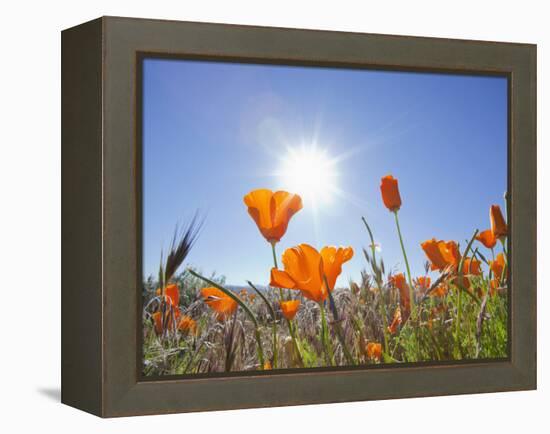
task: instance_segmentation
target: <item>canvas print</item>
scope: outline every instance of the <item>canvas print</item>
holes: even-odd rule
[[[141,104],[142,258],[142,373],[143,377],[278,373],[290,370],[368,368],[383,364],[395,366],[421,362],[438,363],[506,359],[508,355],[509,294],[507,197],[508,173],[508,78],[496,76],[278,65],[149,57],[142,60]]]

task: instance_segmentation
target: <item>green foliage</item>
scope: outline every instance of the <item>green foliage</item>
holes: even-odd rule
[[[336,310],[325,305],[327,333],[322,333],[322,317],[319,304],[302,298],[299,291],[291,291],[292,297],[302,300],[300,309],[291,323],[283,317],[279,308],[279,291],[274,288],[254,291],[253,286],[227,289],[224,276],[211,275],[206,279],[198,276],[197,270],[187,270],[173,276],[170,283],[177,283],[180,291],[179,316],[187,316],[196,320],[196,333],[171,329],[157,335],[151,315],[162,309],[162,299],[155,293],[160,284],[151,277],[143,283],[144,310],[143,315],[143,371],[145,375],[176,375],[231,371],[245,371],[263,369],[262,358],[278,369],[304,367],[326,367],[328,362],[337,366],[349,365],[351,361],[364,365],[383,363],[428,362],[504,358],[508,353],[508,309],[507,282],[503,273],[500,285],[491,289],[491,273],[487,270],[478,275],[468,275],[469,289],[457,285],[456,275],[443,271],[428,290],[415,284],[412,291],[416,304],[410,316],[405,315],[406,307],[400,293],[384,269],[383,262],[373,247],[363,253],[372,272],[362,271],[360,282],[350,282],[349,287],[339,287],[331,293]],[[221,321],[200,297],[200,290],[212,283],[236,294],[241,303],[234,316]],[[390,325],[399,310],[403,315],[402,323],[390,332]],[[381,356],[368,351],[369,343],[382,346]],[[439,283],[446,286],[445,293],[431,292]],[[294,331],[294,337],[290,332],[290,323]]]
[[[316,350],[305,340],[301,340],[299,341],[302,351],[303,361],[305,367],[314,367],[319,366],[319,361],[322,360],[322,355],[318,354]]]

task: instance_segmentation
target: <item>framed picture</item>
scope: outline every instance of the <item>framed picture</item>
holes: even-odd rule
[[[62,32],[62,402],[103,417],[531,389],[536,386],[536,45],[518,44],[104,17]]]

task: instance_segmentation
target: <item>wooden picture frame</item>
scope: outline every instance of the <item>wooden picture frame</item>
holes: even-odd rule
[[[91,413],[106,417],[366,400],[536,389],[536,45],[456,40],[139,19],[103,17],[62,32],[62,402]],[[342,369],[272,373],[264,372],[224,377],[144,380],[140,375],[140,267],[141,211],[139,102],[137,98],[141,59],[147,55],[262,63],[393,70],[504,75],[509,79],[508,220],[510,224],[510,272],[509,359],[496,361],[473,361],[465,363],[417,364],[394,367],[381,366],[370,369]]]

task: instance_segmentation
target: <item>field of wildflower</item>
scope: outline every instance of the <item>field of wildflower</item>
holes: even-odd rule
[[[376,248],[374,231],[365,218],[357,218],[357,223],[364,226],[365,240],[353,240],[365,246],[360,252],[348,246],[313,246],[303,243],[279,253],[276,245],[285,236],[293,216],[303,208],[301,196],[286,191],[254,190],[244,196],[244,204],[273,255],[273,267],[265,270],[271,284],[266,288],[249,281],[246,287],[228,287],[223,277],[201,275],[195,268],[185,268],[184,263],[199,235],[201,221],[196,217],[181,234],[176,232],[168,254],[161,261],[158,276],[148,278],[143,284],[143,372],[144,376],[201,374],[295,368],[307,368],[502,358],[508,355],[508,313],[507,224],[498,205],[488,206],[490,228],[482,231],[473,228],[465,246],[453,240],[428,239],[419,245],[408,246],[400,230],[399,211],[402,205],[397,179],[389,175],[380,180],[381,204],[388,209],[388,218],[393,219],[405,266],[400,272],[389,272]],[[342,269],[354,255],[363,255],[365,266],[358,281],[338,282]],[[426,257],[425,275],[412,275],[407,257],[407,249],[422,249]],[[433,279],[427,275],[430,271],[436,273]]]

